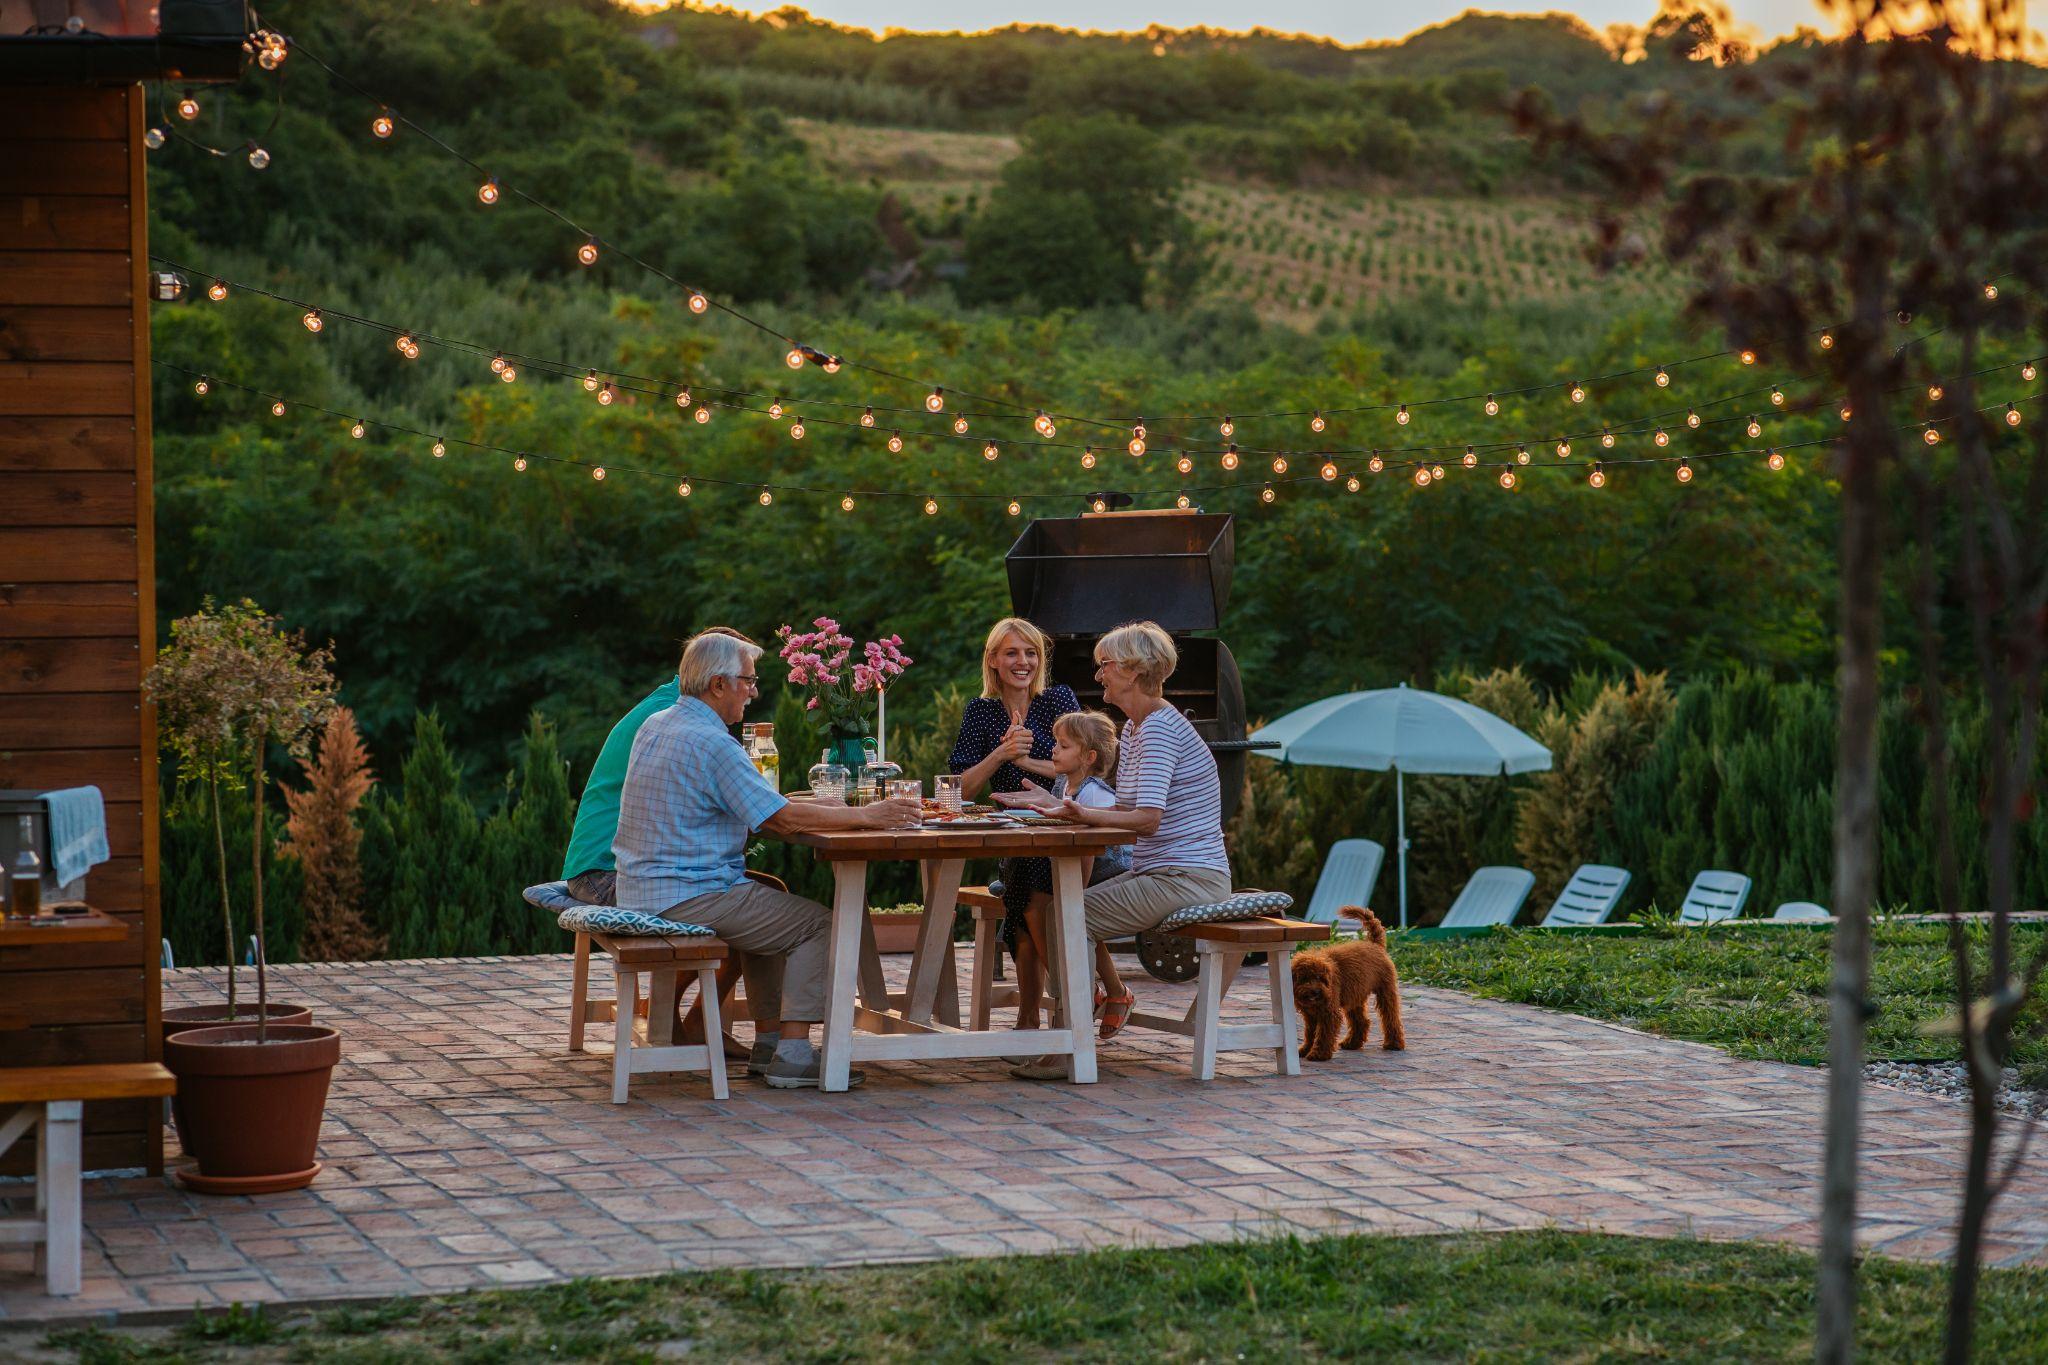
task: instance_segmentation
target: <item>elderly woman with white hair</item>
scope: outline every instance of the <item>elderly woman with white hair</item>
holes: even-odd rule
[[[1082,823],[1135,832],[1131,871],[1088,887],[1084,893],[1086,932],[1096,944],[1152,929],[1178,909],[1227,900],[1233,887],[1223,832],[1220,778],[1213,755],[1188,718],[1164,699],[1164,685],[1179,662],[1175,646],[1167,631],[1149,621],[1123,625],[1101,637],[1095,648],[1096,674],[1106,702],[1125,714],[1115,786],[1118,801],[1113,808],[1088,807],[1072,799],[1057,801],[1037,787],[1005,804],[1026,804]],[[1104,973],[1106,999],[1099,1036],[1109,1039],[1126,1023],[1135,1000],[1110,963]],[[1058,1079],[1066,1076],[1066,1059],[1048,1057],[1013,1069],[1025,1079]]]
[[[646,720],[634,738],[622,788],[615,841],[617,906],[708,927],[745,955],[743,967],[756,1034],[748,1072],[781,1089],[818,1085],[820,1062],[809,1040],[810,1026],[824,1019],[830,912],[821,904],[746,878],[745,844],[756,829],[782,834],[840,829],[909,827],[919,822],[919,804],[910,800],[887,800],[860,807],[790,802],[763,779],[731,731],[758,690],[757,664],[762,648],[741,636],[713,629],[691,638],[680,659],[677,702]]]

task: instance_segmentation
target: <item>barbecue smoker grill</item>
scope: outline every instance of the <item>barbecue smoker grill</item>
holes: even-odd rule
[[[1247,716],[1239,670],[1225,642],[1192,632],[1217,630],[1227,602],[1234,568],[1234,521],[1229,515],[1173,510],[1109,512],[1031,522],[1005,556],[1013,611],[1041,628],[1051,640],[1050,680],[1071,686],[1084,706],[1107,711],[1121,724],[1124,718],[1105,702],[1094,676],[1093,646],[1099,635],[1133,620],[1152,620],[1174,636],[1180,662],[1165,686],[1165,699],[1188,716],[1217,759],[1225,821],[1233,815],[1242,796],[1247,750],[1276,746],[1246,740]],[[1171,951],[1170,942],[1143,936],[1137,948],[1150,973],[1170,981],[1194,976],[1194,953]]]

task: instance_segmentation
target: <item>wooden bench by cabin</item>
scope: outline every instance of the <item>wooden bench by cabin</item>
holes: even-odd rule
[[[1273,1050],[1276,1070],[1286,1075],[1299,1075],[1298,1030],[1292,994],[1291,955],[1296,943],[1321,941],[1329,936],[1329,925],[1269,917],[1253,919],[1199,923],[1159,932],[1194,941],[1199,958],[1196,999],[1182,1018],[1133,1011],[1128,1025],[1191,1036],[1194,1046],[1192,1073],[1199,1082],[1213,1079],[1219,1051]],[[1249,953],[1266,953],[1271,1022],[1248,1025],[1222,1025],[1220,1018],[1221,1001]]]
[[[593,932],[575,934],[569,1039],[571,1051],[583,1052],[584,1023],[608,1018],[614,1024],[613,1103],[627,1104],[632,1074],[700,1069],[708,1072],[714,1099],[728,1099],[719,971],[731,955],[724,940],[708,935],[615,935]],[[678,999],[685,986],[683,976],[695,975],[705,1037],[711,1044],[680,1044],[675,1041]],[[589,999],[590,952],[594,948],[612,958],[616,997],[609,1002]],[[639,978],[644,972],[650,979],[644,1013],[638,1006]]]
[[[13,1108],[0,1123],[0,1153],[25,1135],[34,1134],[37,1163],[34,1212],[31,1216],[0,1220],[0,1244],[42,1244],[45,1251],[47,1291],[52,1296],[76,1295],[81,1287],[82,1185],[82,1108],[85,1101],[164,1097],[174,1093],[175,1077],[159,1063],[144,1062],[90,1065],[0,1068],[0,1112]]]

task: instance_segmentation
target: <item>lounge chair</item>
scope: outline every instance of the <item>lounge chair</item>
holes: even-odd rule
[[[1354,838],[1337,841],[1330,847],[1312,898],[1302,919],[1313,923],[1334,924],[1342,907],[1349,905],[1368,907],[1384,858],[1384,846],[1370,839]]]
[[[1437,926],[1443,928],[1476,927],[1511,924],[1525,902],[1534,884],[1534,874],[1521,868],[1502,866],[1490,866],[1477,869]]]
[[[1681,905],[1678,918],[1680,923],[1689,925],[1708,924],[1739,917],[1750,893],[1752,880],[1743,874],[1707,869],[1696,876]]]
[[[1771,918],[1773,922],[1824,921],[1833,918],[1825,907],[1812,902],[1796,901],[1779,904]]]
[[[1578,867],[1540,923],[1542,927],[1593,925],[1604,924],[1617,908],[1632,876],[1628,870],[1604,865],[1584,864]]]

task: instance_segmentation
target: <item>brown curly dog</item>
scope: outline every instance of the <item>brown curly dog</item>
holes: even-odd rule
[[[1385,947],[1386,929],[1369,909],[1346,906],[1340,913],[1364,921],[1366,937],[1319,951],[1295,955],[1292,966],[1294,1000],[1304,1026],[1300,1057],[1319,1061],[1332,1059],[1340,1017],[1349,1025],[1341,1046],[1349,1051],[1363,1047],[1369,1029],[1366,1006],[1369,996],[1377,1001],[1385,1050],[1405,1049],[1396,968]]]

